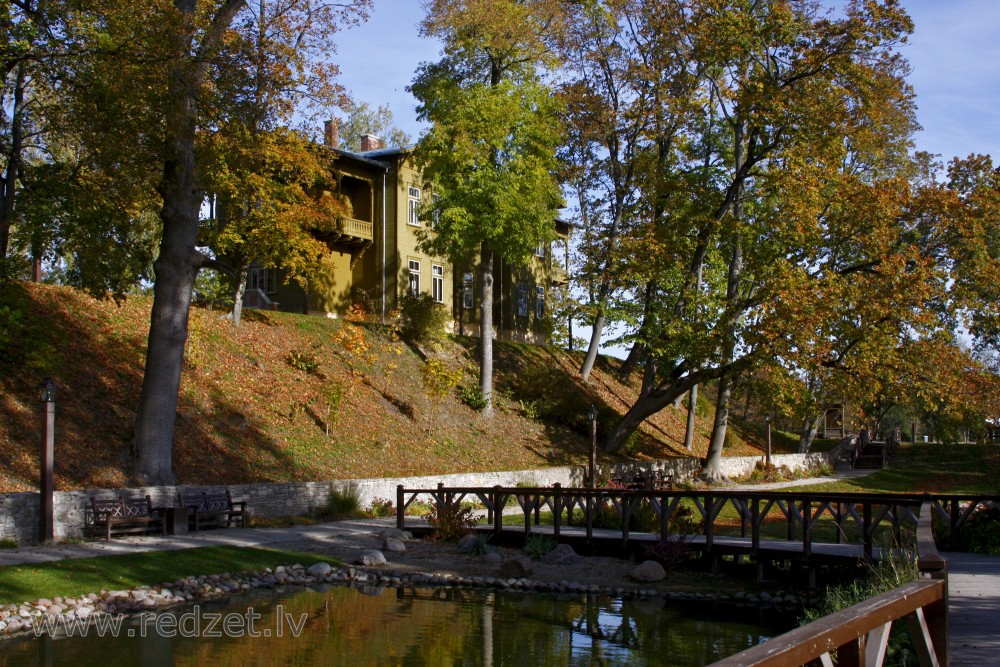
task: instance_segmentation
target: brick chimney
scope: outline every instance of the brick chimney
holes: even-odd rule
[[[361,141],[360,152],[365,152],[377,150],[382,148],[382,141],[377,137],[370,134],[366,134],[362,136]]]
[[[324,121],[324,143],[327,147],[334,148],[339,148],[339,127],[338,122],[334,119]]]

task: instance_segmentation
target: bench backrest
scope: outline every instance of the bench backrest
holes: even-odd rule
[[[141,517],[146,517],[154,514],[150,495],[141,498],[92,498],[92,506],[95,522],[103,523],[110,519]]]
[[[195,511],[206,513],[229,511],[233,510],[233,503],[230,492],[228,489],[223,492],[178,493],[180,505],[191,509]]]

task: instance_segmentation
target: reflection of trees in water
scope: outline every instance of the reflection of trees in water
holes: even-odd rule
[[[187,665],[348,664],[499,664],[643,664],[653,662],[681,665],[703,665],[759,642],[762,632],[753,626],[718,622],[719,615],[710,607],[664,605],[664,600],[624,601],[595,596],[558,597],[549,595],[461,589],[368,589],[365,595],[348,588],[335,587],[279,597],[258,593],[233,597],[227,605],[202,605],[202,611],[244,614],[249,606],[262,616],[255,624],[258,631],[276,628],[278,610],[289,619],[309,614],[301,637],[293,640],[286,621],[283,636],[226,640],[183,638],[147,640],[91,637],[53,642],[35,639],[12,645],[13,653],[27,658],[48,649],[57,664],[91,665],[126,664]],[[176,609],[172,612],[179,616],[190,609]]]

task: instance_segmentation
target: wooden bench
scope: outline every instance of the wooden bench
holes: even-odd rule
[[[234,501],[228,489],[223,492],[182,492],[178,493],[179,506],[190,509],[190,525],[196,532],[204,526],[211,526],[220,527],[224,524],[228,528],[235,520],[241,528],[246,526],[246,501]]]
[[[629,490],[640,490],[650,491],[673,490],[673,476],[654,469],[653,471],[641,471],[634,473],[621,473],[612,475],[611,481]]]
[[[133,533],[140,532],[144,533],[158,528],[161,534],[165,534],[165,523],[160,512],[153,508],[150,495],[144,497],[129,499],[124,497],[112,498],[91,498],[91,522],[92,536],[99,527],[104,530],[106,540],[110,541],[111,534]]]

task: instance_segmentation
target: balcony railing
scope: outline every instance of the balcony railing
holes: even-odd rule
[[[343,235],[352,237],[363,240],[369,241],[373,241],[373,223],[346,217],[339,217],[337,221],[337,229]]]

